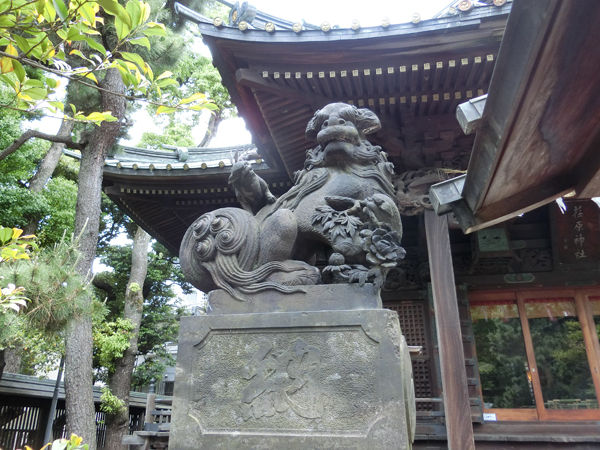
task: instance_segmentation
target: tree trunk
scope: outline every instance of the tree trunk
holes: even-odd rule
[[[207,129],[203,139],[199,144],[198,147],[208,147],[213,138],[216,137],[219,125],[222,120],[222,114],[220,110],[214,112],[210,117]]]
[[[112,95],[104,90],[102,96],[103,111],[111,111],[119,120],[114,122],[104,122],[95,131],[81,158],[75,222],[75,235],[79,237],[79,249],[82,254],[77,267],[80,274],[87,277],[91,275],[92,264],[95,257],[98,238],[101,203],[102,170],[108,152],[118,135],[121,121],[125,113],[125,100],[121,97]],[[92,322],[90,317],[74,317],[67,328],[66,349],[65,385],[67,424],[67,435],[74,433],[83,438],[91,450],[96,450],[95,409],[93,399],[92,346]],[[124,86],[120,73],[114,68],[108,70],[101,86],[109,91],[124,94]]]
[[[62,154],[62,151],[66,144],[61,143],[53,143],[44,158],[35,175],[30,179],[28,189],[33,192],[40,193],[52,175]],[[75,122],[71,120],[63,120],[58,133],[57,136],[66,137],[70,136],[75,124]],[[24,229],[24,235],[33,234],[36,232],[39,219],[33,219]]]
[[[131,380],[138,349],[138,337],[142,317],[143,299],[142,287],[146,278],[148,259],[148,246],[152,237],[139,227],[134,238],[133,246],[131,272],[125,296],[124,319],[129,319],[134,326],[133,335],[130,341],[130,346],[125,352],[122,358],[117,362],[115,372],[109,376],[109,386],[113,394],[125,403],[125,407],[118,414],[107,416],[106,425],[107,423],[105,446],[106,450],[127,450],[127,446],[121,446],[122,436],[128,433],[129,421],[129,395],[131,388]]]

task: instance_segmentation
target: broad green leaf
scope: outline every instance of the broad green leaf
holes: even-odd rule
[[[200,99],[205,100],[206,100],[206,95],[202,93],[194,93],[193,95],[180,101],[179,104],[180,105],[187,104],[195,101]]]
[[[166,71],[159,75],[159,77],[155,80],[158,81],[162,79],[167,78],[173,75],[172,72],[168,71]]]
[[[3,246],[4,244],[12,239],[13,230],[10,228],[1,228],[0,231],[0,242],[1,242]]]
[[[120,65],[117,65],[116,67],[119,72],[120,72],[123,82],[126,83],[127,77],[129,73],[129,71],[125,68]]]
[[[170,79],[164,79],[158,82],[157,81],[157,86],[163,88],[170,85],[179,85],[179,84],[176,80]]]
[[[131,19],[131,28],[135,28],[142,24],[142,11],[139,3],[135,0],[129,0],[126,5],[126,10],[129,15]]]
[[[73,49],[69,54],[69,55],[73,55],[73,54],[78,56],[84,59],[88,60],[85,56],[80,50],[76,49]]]
[[[113,122],[118,120],[119,119],[113,116],[112,115],[111,111],[107,111],[102,113],[103,116],[105,121],[109,122]]]
[[[120,19],[130,27],[131,27],[131,19],[124,8],[115,0],[97,0],[97,2],[107,13],[120,18]]]
[[[149,64],[146,63],[144,72],[145,72],[147,78],[151,81],[153,81],[153,72]]]
[[[142,23],[146,22],[149,18],[151,12],[151,8],[149,4],[146,2],[140,1],[140,4],[142,12],[142,18],[141,23]]]
[[[46,98],[47,96],[47,90],[42,88],[30,88],[23,91],[24,93],[34,100],[42,100]]]
[[[48,103],[53,106],[64,112],[64,105],[62,102],[56,101],[49,101]]]
[[[139,66],[139,68],[143,70],[145,64],[144,60],[140,56],[135,53],[125,52],[120,52],[121,56],[126,60],[133,62]]]
[[[68,31],[66,39],[72,41],[81,41],[86,39],[86,36],[80,33],[80,31],[74,27],[70,27]],[[61,0],[57,0],[55,1],[59,1]]]
[[[35,4],[36,11],[38,15],[43,15],[46,5],[46,4],[45,0],[37,0]]]
[[[13,59],[12,63],[14,71],[14,72],[17,76],[17,77],[21,83],[25,80],[26,74],[24,69],[19,61]],[[40,82],[41,86],[42,85],[44,84]],[[32,81],[34,80],[29,80]]]
[[[29,79],[25,81],[24,85],[29,86],[45,87],[45,85],[42,81],[34,79]]]
[[[87,119],[91,121],[101,121],[105,120],[103,114],[99,112],[93,112],[87,116]]]
[[[0,27],[5,28],[13,27],[15,25],[15,21],[16,19],[14,15],[10,14],[11,15],[6,15],[0,16]]]
[[[201,107],[208,110],[213,111],[219,110],[219,106],[214,103],[206,103],[202,105],[201,106]]]
[[[18,90],[18,88],[15,82],[9,76],[5,75],[0,75],[0,79],[5,83],[9,85],[16,91]]]
[[[89,3],[85,3],[80,6],[80,7],[78,11],[81,16],[93,27],[95,26],[95,13],[93,8]]]
[[[49,77],[47,77],[46,80],[45,79],[47,85],[54,89],[55,88],[57,87],[58,83],[56,79]]]
[[[120,60],[116,60],[117,64],[122,67],[128,71],[133,70],[138,70],[136,65],[128,61]]]
[[[129,34],[131,30],[129,26],[125,23],[118,17],[116,17],[115,20],[115,26],[119,40],[124,40]]]
[[[66,20],[68,16],[68,12],[67,8],[62,0],[53,0],[53,5],[57,12],[61,20]]]
[[[69,104],[72,110],[74,116],[75,116],[77,112],[76,109],[75,105],[71,104]]]
[[[149,26],[143,30],[142,29],[142,34],[146,35],[147,36],[166,36],[166,32],[163,24],[156,24],[152,26]]]
[[[161,105],[157,110],[157,115],[164,113],[171,113],[176,111],[176,108],[171,107],[163,105]]]
[[[98,84],[98,82],[95,76],[91,71],[90,73],[86,74],[85,77],[92,80],[97,84]]]
[[[28,40],[21,36],[15,35],[17,34],[12,34],[12,36],[15,40],[18,46],[24,54],[28,53],[31,47],[28,41]]]
[[[55,19],[56,15],[56,11],[52,0],[45,0],[46,6],[43,13],[43,17],[49,22],[53,22]]]
[[[63,40],[67,40],[67,32],[64,30],[63,29],[59,29],[58,31],[57,29],[57,35]]]
[[[145,37],[138,37],[140,38],[131,39],[129,42],[134,45],[138,45],[143,46],[149,49],[151,48],[149,40]]]
[[[102,45],[91,38],[86,38],[85,40],[88,45],[93,49],[101,53],[103,57],[106,57],[106,51],[103,45]]]

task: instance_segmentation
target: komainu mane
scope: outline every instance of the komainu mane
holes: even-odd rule
[[[324,280],[333,283],[372,282],[381,287],[387,273],[406,253],[400,245],[402,230],[399,212],[394,200],[393,167],[379,147],[370,144],[364,136],[380,129],[380,123],[374,112],[341,103],[333,103],[316,112],[306,129],[307,138],[318,141],[318,147],[308,151],[303,170],[295,172],[295,185],[276,201],[258,180],[263,181],[247,167],[243,167],[244,177],[232,176],[236,194],[247,205],[250,196],[253,204],[264,205],[259,211],[245,205],[245,209],[224,208],[205,214],[195,221],[185,234],[180,253],[182,267],[188,280],[198,288],[206,292],[220,288],[239,300],[264,290],[275,290],[286,293],[302,290],[300,286],[320,283]],[[321,271],[314,266],[317,255],[324,247],[328,256],[328,265]]]

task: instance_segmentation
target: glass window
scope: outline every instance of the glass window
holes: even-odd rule
[[[545,409],[589,409],[598,407],[595,390],[587,357],[582,328],[579,320],[575,303],[571,298],[559,298],[555,299],[525,299],[525,309],[529,323],[531,338],[537,366]]]
[[[471,301],[470,304],[483,399],[485,408],[535,408],[535,403],[521,325],[516,301]]]

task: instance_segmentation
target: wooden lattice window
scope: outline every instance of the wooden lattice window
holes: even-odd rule
[[[406,339],[408,345],[421,347],[421,354],[412,356],[412,361],[413,375],[415,390],[415,397],[418,399],[416,405],[418,411],[427,411],[433,409],[433,403],[418,400],[429,399],[434,396],[433,390],[431,368],[432,370],[431,357],[432,352],[428,336],[427,325],[428,317],[426,314],[426,303],[422,300],[407,301],[386,303],[383,307],[397,311],[402,332]]]

